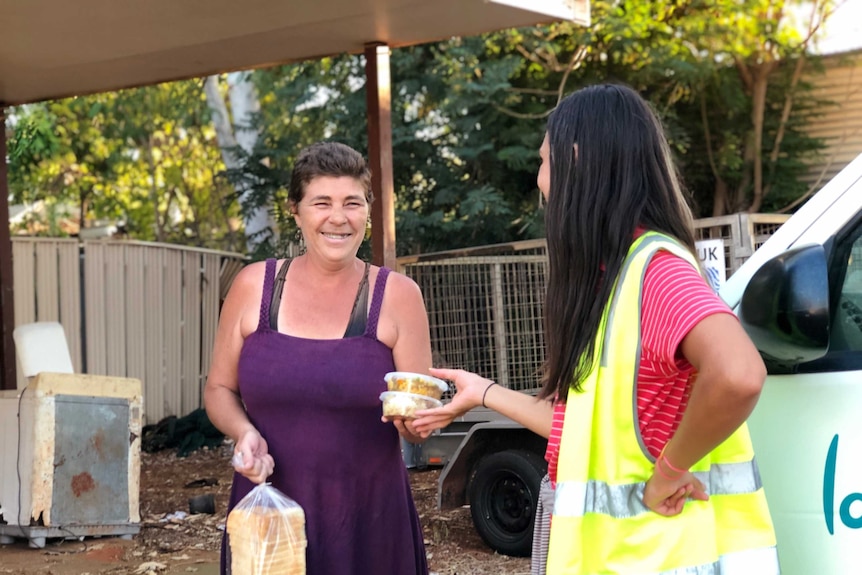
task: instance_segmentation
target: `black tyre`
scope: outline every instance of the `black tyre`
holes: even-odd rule
[[[468,491],[472,517],[476,530],[487,545],[499,553],[511,556],[525,557],[531,554],[533,530],[541,480],[546,471],[546,464],[543,458],[529,451],[509,450],[488,455],[477,463]]]

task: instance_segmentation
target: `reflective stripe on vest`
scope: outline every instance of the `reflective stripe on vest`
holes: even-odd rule
[[[648,510],[641,501],[646,480],[651,476],[655,460],[646,449],[637,423],[636,380],[641,351],[640,331],[641,289],[648,262],[658,250],[667,250],[698,267],[693,255],[671,238],[648,231],[633,244],[621,270],[597,333],[593,369],[582,383],[583,392],[570,391],[560,444],[556,491],[547,566],[547,575],[658,574],[772,575],[779,572],[774,533],[746,425],[691,468],[710,493],[709,502],[689,500],[680,516],[665,518]]]
[[[563,483],[558,483],[555,492],[554,516],[581,516],[588,511],[618,518],[625,518],[649,511],[642,501],[645,482],[616,485],[595,481],[583,482],[568,481]],[[695,472],[694,475],[706,486],[710,496],[719,495],[737,495],[755,492],[762,487],[759,472],[753,461],[739,463],[713,464],[708,472]]]

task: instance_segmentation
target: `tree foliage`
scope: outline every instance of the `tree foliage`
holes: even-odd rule
[[[562,23],[511,30],[394,50],[391,54],[393,154],[398,252],[405,254],[539,237],[544,233],[535,178],[546,119],[560,98],[581,86],[604,81],[625,82],[646,96],[663,120],[698,216],[782,208],[806,192],[798,178],[821,143],[805,134],[805,125],[821,104],[812,98],[803,74],[817,68],[807,53],[809,41],[832,8],[829,0],[816,0],[807,14],[808,30],[790,24],[800,2],[792,0],[691,0],[687,1],[593,0],[591,27]],[[15,110],[11,154],[12,190],[17,202],[41,199],[77,205],[83,222],[92,217],[125,219],[134,237],[243,249],[233,232],[240,208],[232,189],[250,190],[251,205],[268,207],[278,228],[256,255],[282,252],[296,232],[286,204],[286,188],[293,160],[301,148],[321,139],[336,139],[367,153],[364,58],[359,55],[345,55],[256,71],[253,76],[261,104],[253,126],[260,134],[251,153],[238,150],[240,168],[224,170],[198,82],[190,81],[29,106]]]
[[[141,239],[228,249],[236,249],[235,218],[238,213],[229,184],[220,176],[223,168],[198,81],[187,81],[24,106],[13,110],[12,137],[9,143],[10,186],[13,202],[26,203],[41,201],[77,218],[81,229],[105,220],[121,224],[130,236]],[[48,226],[44,231],[57,236],[59,228]]]

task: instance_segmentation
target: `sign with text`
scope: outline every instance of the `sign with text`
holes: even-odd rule
[[[696,251],[708,281],[713,290],[717,292],[726,280],[726,261],[724,247],[724,240],[720,239],[696,240]]]

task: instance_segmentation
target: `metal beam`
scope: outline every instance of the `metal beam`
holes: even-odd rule
[[[14,314],[12,250],[9,222],[8,196],[9,198],[8,175],[6,163],[7,153],[5,119],[5,109],[0,103],[0,389],[16,389],[17,383],[15,348],[12,336],[15,325]]]
[[[394,194],[392,150],[390,50],[388,45],[380,43],[366,44],[364,53],[366,60],[366,89],[368,148],[369,163],[372,171],[372,185],[375,197],[371,210],[372,234],[372,260],[375,265],[397,269],[395,242]]]

